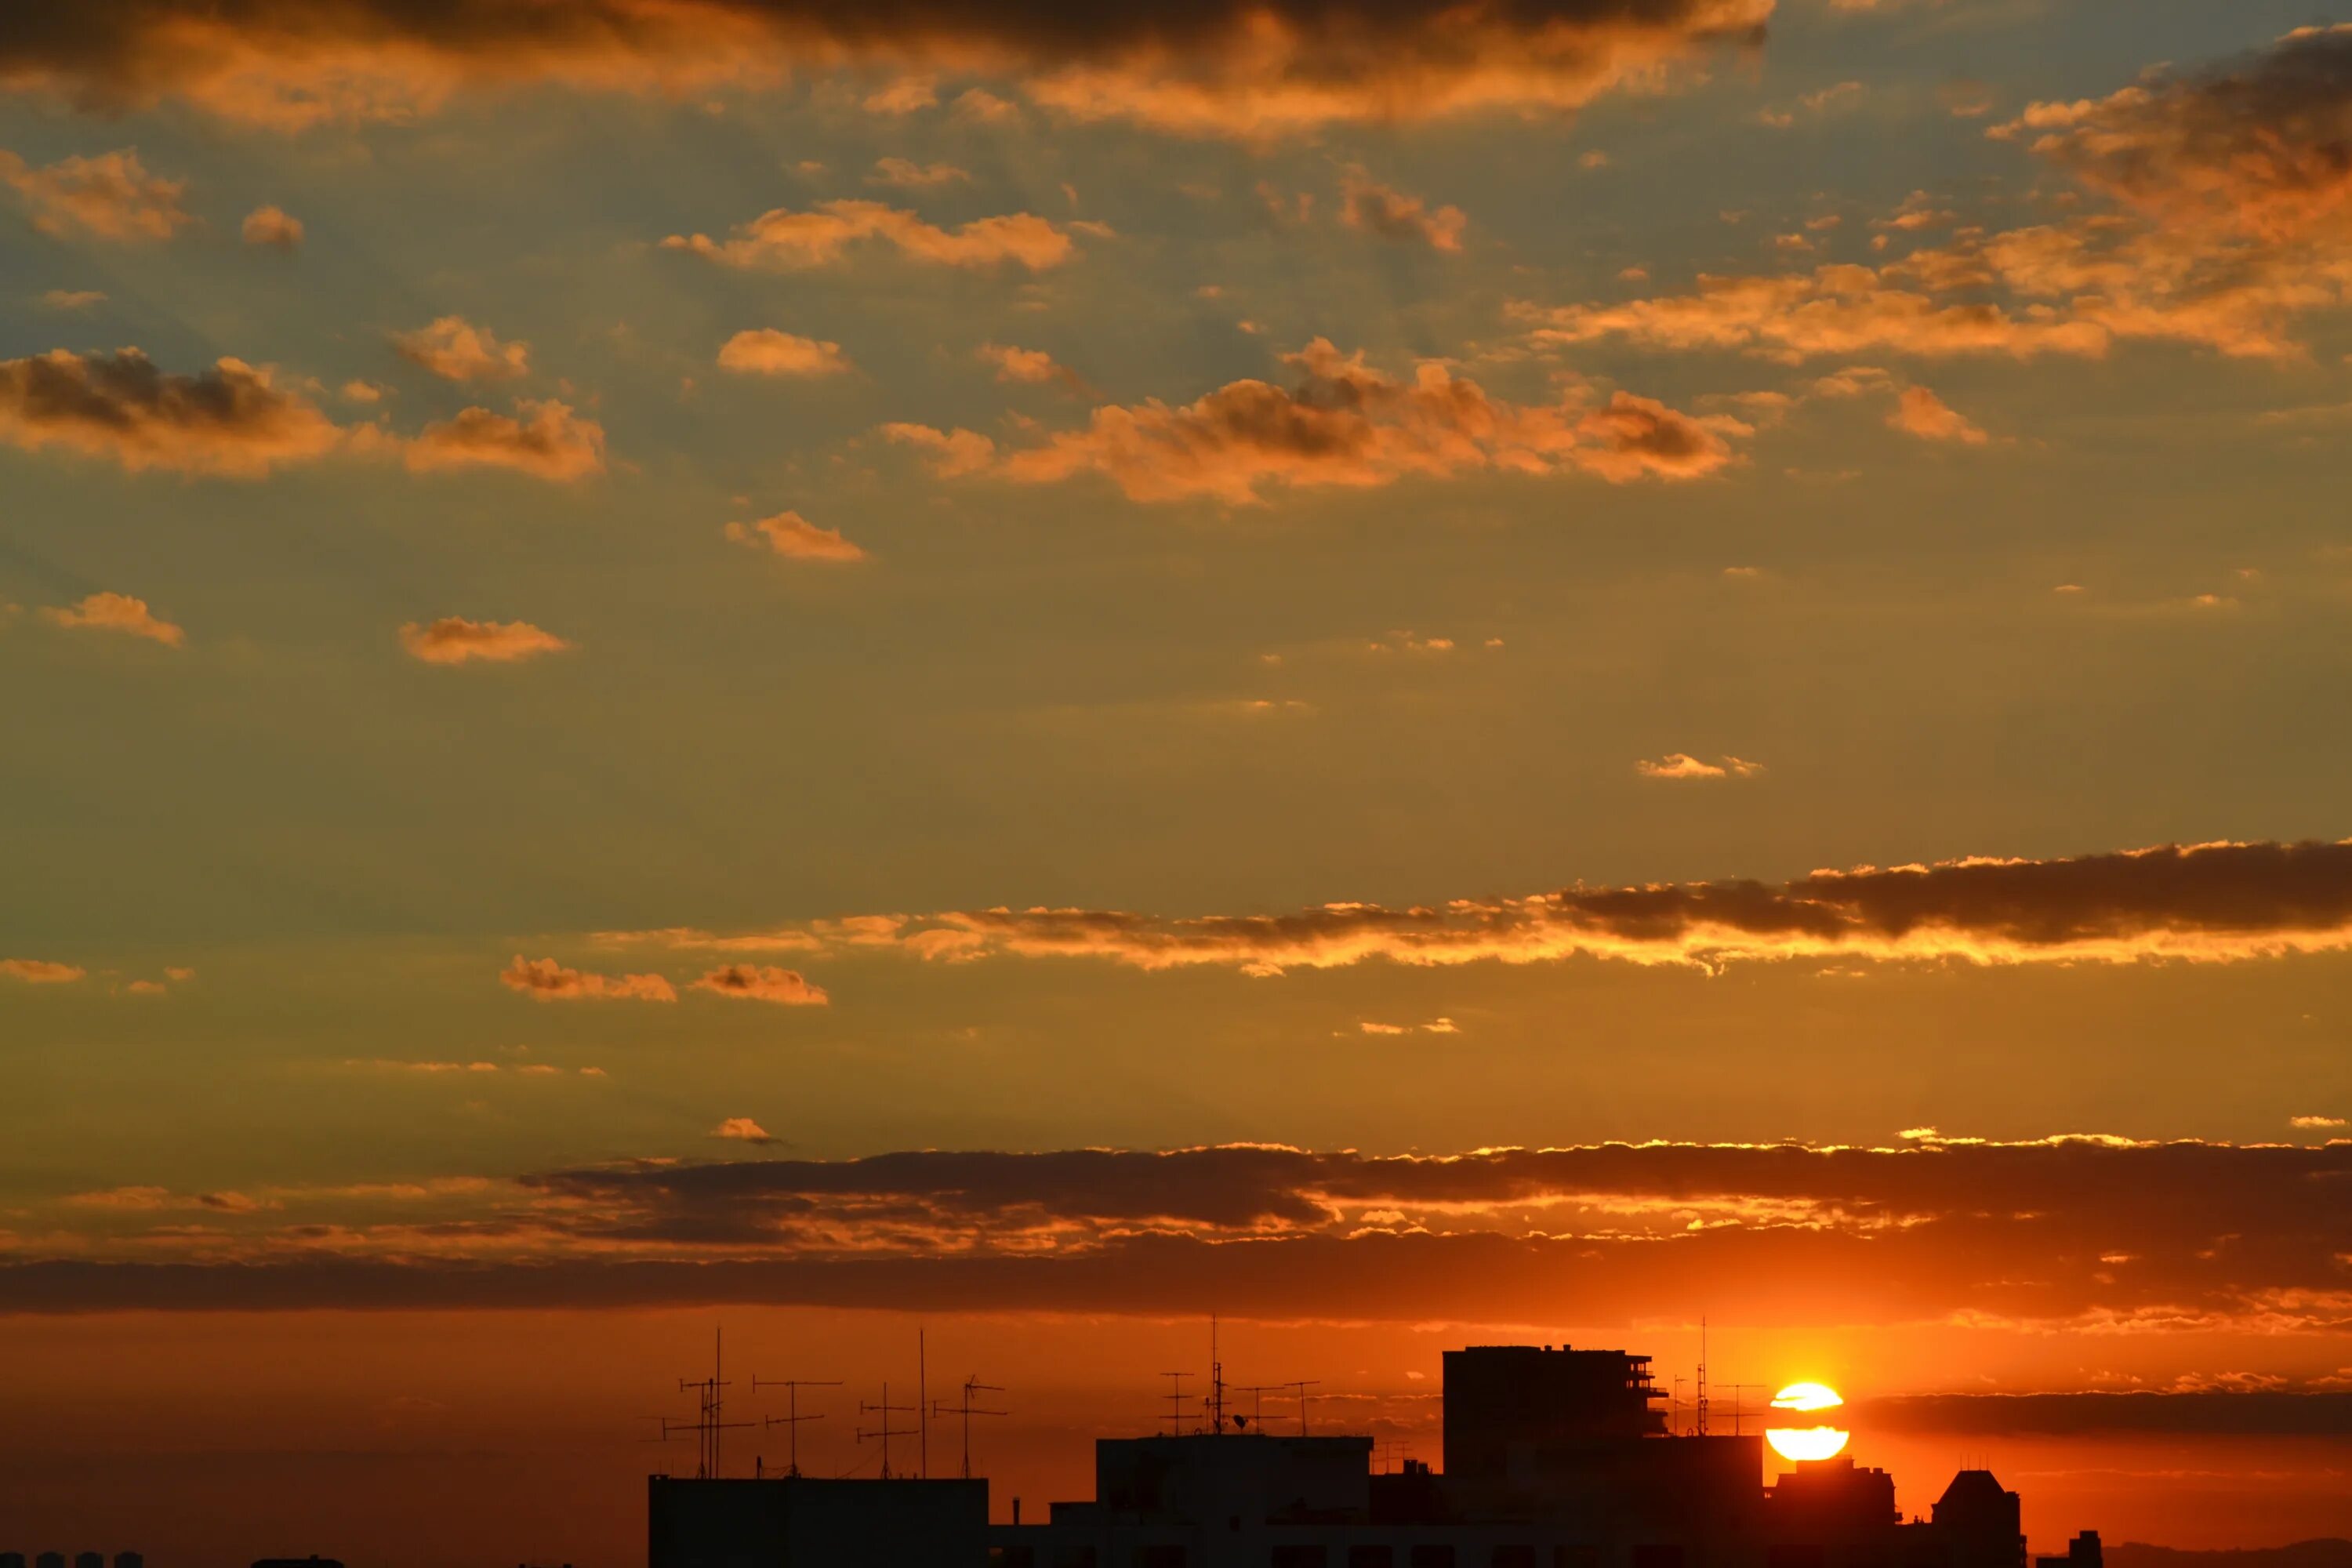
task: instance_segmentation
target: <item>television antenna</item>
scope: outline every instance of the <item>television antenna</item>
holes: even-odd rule
[[[962,1435],[961,1475],[965,1479],[971,1479],[971,1419],[973,1415],[991,1416],[1010,1415],[1007,1411],[981,1408],[973,1404],[974,1394],[986,1392],[1004,1392],[1003,1386],[982,1384],[974,1373],[961,1385],[961,1402],[956,1405],[932,1401],[930,1415],[935,1417],[953,1413],[961,1418]]]
[[[1160,1374],[1171,1380],[1171,1393],[1164,1396],[1171,1404],[1171,1409],[1166,1418],[1170,1425],[1170,1436],[1181,1436],[1183,1417],[1181,1382],[1192,1373],[1181,1371],[1164,1373]]]
[[[889,1458],[889,1438],[915,1434],[913,1429],[893,1429],[888,1425],[891,1414],[914,1413],[917,1407],[894,1405],[889,1403],[887,1381],[883,1385],[881,1403],[860,1402],[860,1415],[873,1414],[880,1415],[880,1425],[872,1430],[860,1428],[856,1435],[859,1443],[877,1438],[881,1441],[881,1479],[892,1479]]]
[[[1709,1406],[1706,1381],[1706,1320],[1702,1316],[1702,1341],[1696,1372],[1695,1415],[1695,1435],[1701,1437],[1707,1436],[1707,1420]]]
[[[1266,1392],[1279,1392],[1290,1386],[1286,1384],[1268,1385],[1244,1385],[1232,1388],[1233,1393],[1253,1395],[1253,1412],[1249,1416],[1234,1415],[1232,1419],[1238,1429],[1246,1430],[1253,1426],[1263,1435],[1265,1430],[1263,1413],[1263,1394]]]
[[[1295,1391],[1298,1405],[1299,1436],[1306,1436],[1308,1430],[1308,1399],[1307,1389],[1319,1384],[1320,1380],[1293,1380],[1275,1386],[1282,1389]]]
[[[842,1386],[840,1380],[761,1380],[755,1375],[751,1384],[755,1391],[763,1387],[784,1387],[788,1394],[788,1415],[783,1417],[764,1417],[764,1426],[787,1426],[790,1443],[787,1476],[797,1477],[801,1474],[797,1462],[797,1425],[802,1422],[824,1418],[822,1413],[803,1415],[797,1411],[797,1389],[803,1386],[815,1387]]]
[[[723,1376],[723,1330],[714,1330],[714,1362],[711,1375],[706,1379],[678,1379],[679,1392],[698,1394],[698,1414],[693,1421],[680,1421],[666,1416],[660,1417],[663,1442],[689,1431],[696,1434],[698,1441],[698,1479],[717,1479],[720,1473],[720,1436],[724,1429],[753,1426],[754,1423],[747,1421],[728,1422],[723,1419],[724,1389],[730,1385]]]

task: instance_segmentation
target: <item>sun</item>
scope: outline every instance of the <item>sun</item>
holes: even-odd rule
[[[1819,1418],[1814,1425],[1804,1426],[1780,1426],[1767,1429],[1767,1442],[1781,1458],[1794,1462],[1824,1460],[1834,1457],[1845,1448],[1851,1434]],[[1816,1382],[1795,1383],[1780,1390],[1771,1401],[1773,1410],[1816,1416],[1843,1405],[1843,1397],[1834,1390]]]

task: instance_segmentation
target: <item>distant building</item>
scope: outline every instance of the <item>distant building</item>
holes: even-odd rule
[[[990,1524],[986,1480],[650,1479],[648,1568],[2027,1568],[2019,1500],[1986,1470],[1961,1471],[1924,1521],[1899,1519],[1893,1477],[1844,1458],[1801,1464],[1766,1489],[1760,1436],[1669,1436],[1644,1356],[1560,1347],[1475,1347],[1444,1354],[1445,1472],[1408,1461],[1401,1473],[1373,1473],[1369,1436],[1273,1436],[1249,1426],[1097,1441],[1093,1499],[1050,1503],[1045,1520]],[[2097,1534],[2085,1531],[2064,1558],[2044,1558],[2032,1568],[2103,1568]]]
[[[26,1561],[25,1554],[19,1552],[0,1552],[0,1568],[26,1568]]]
[[[106,1561],[103,1553],[93,1551],[84,1551],[77,1553],[74,1559],[74,1568],[106,1568]]]
[[[113,1559],[113,1568],[144,1568],[143,1555],[137,1552],[117,1552]]]
[[[52,1551],[38,1553],[36,1559],[36,1568],[66,1568],[66,1561],[62,1553]]]

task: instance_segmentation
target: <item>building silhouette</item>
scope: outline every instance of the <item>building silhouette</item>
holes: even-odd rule
[[[651,1477],[648,1493],[648,1568],[2104,1568],[2096,1532],[2076,1536],[2067,1555],[2028,1564],[2018,1497],[1985,1470],[1960,1471],[1924,1521],[1899,1517],[1893,1477],[1844,1458],[1801,1464],[1767,1489],[1760,1436],[1669,1434],[1646,1358],[1615,1351],[1497,1345],[1444,1354],[1444,1472],[1408,1460],[1400,1472],[1374,1472],[1370,1436],[1276,1434],[1223,1414],[1220,1386],[1202,1430],[1096,1441],[1094,1498],[1050,1503],[1045,1520],[991,1524],[985,1479]]]

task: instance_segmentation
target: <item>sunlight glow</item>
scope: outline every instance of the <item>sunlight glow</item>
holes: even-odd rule
[[[1825,1460],[1843,1451],[1851,1435],[1845,1430],[1823,1424],[1806,1427],[1780,1427],[1767,1429],[1767,1441],[1778,1455],[1793,1462]],[[1836,1391],[1818,1383],[1797,1383],[1781,1389],[1771,1401],[1773,1409],[1801,1413],[1820,1412],[1843,1406],[1843,1398]]]

